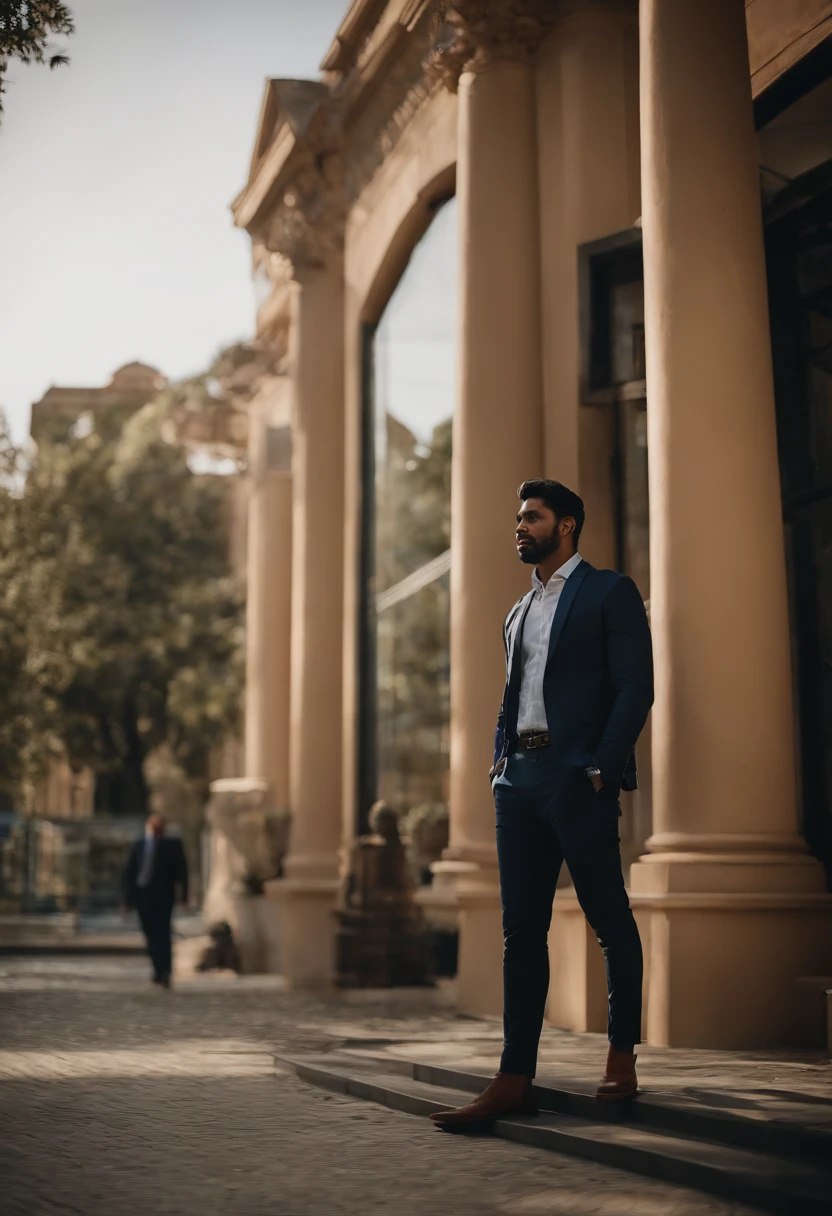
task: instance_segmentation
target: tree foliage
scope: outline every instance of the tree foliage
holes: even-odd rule
[[[65,443],[43,445],[27,471],[23,490],[14,487],[21,460],[7,442],[0,447],[8,487],[0,497],[0,663],[6,677],[0,696],[0,784],[9,792],[43,768],[58,746],[78,768],[89,764],[109,789],[109,810],[140,815],[148,802],[145,761],[164,743],[190,778],[207,777],[209,752],[236,725],[241,689],[241,598],[230,573],[228,551],[228,497],[225,479],[191,472],[186,449],[175,440],[169,397],[162,396],[131,417],[119,434],[76,433]]]
[[[71,35],[74,31],[74,21],[69,8],[58,0],[0,0],[0,112],[2,112],[6,73],[10,59],[16,59],[26,64],[35,63],[47,63],[51,69],[69,62],[66,55],[51,48],[49,42],[51,35]]]

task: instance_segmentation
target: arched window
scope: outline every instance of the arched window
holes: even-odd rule
[[[359,814],[363,821],[372,802],[381,797],[403,811],[421,804],[447,800],[449,697],[449,600],[451,437],[454,394],[456,283],[456,206],[453,200],[444,205],[417,246],[377,326],[368,332],[365,363],[364,536],[365,597]]]

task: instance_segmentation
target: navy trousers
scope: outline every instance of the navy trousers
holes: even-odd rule
[[[581,907],[604,952],[609,995],[609,1040],[618,1049],[629,1050],[640,1041],[643,958],[639,935],[626,893],[620,859],[618,790],[611,787],[598,792],[582,770],[559,763],[548,749],[512,753],[502,774],[493,781],[504,938],[504,1048],[500,1070],[534,1077],[549,982],[548,934],[557,879],[565,860]]]
[[[156,979],[162,979],[170,977],[172,970],[172,923],[173,901],[165,896],[160,898],[151,894],[140,894],[136,901],[136,908],[147,945],[147,949]]]

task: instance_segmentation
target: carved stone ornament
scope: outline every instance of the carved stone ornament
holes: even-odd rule
[[[264,262],[264,271],[269,281],[276,290],[285,286],[292,280],[292,265],[290,260],[282,253],[272,250],[266,250]]]
[[[342,254],[346,206],[341,160],[337,153],[315,154],[309,151],[283,189],[282,195],[269,217],[264,235],[266,247],[271,253],[280,255],[289,262],[295,275],[306,269],[321,268],[337,264]]]
[[[437,78],[452,92],[456,91],[460,76],[465,69],[484,67],[496,59],[526,57],[533,53],[560,17],[560,7],[556,0],[445,0],[438,11],[436,40],[425,63],[425,70],[432,78]]]

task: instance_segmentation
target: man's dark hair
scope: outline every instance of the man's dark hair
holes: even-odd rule
[[[575,493],[559,482],[551,479],[532,479],[524,482],[517,491],[518,498],[522,501],[529,499],[540,499],[554,514],[558,522],[566,516],[575,519],[574,539],[577,546],[585,519],[584,501]]]

